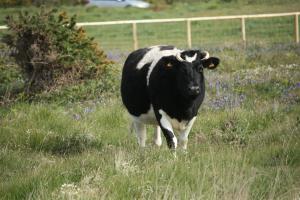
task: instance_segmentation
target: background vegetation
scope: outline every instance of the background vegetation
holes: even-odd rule
[[[134,135],[130,133],[130,123],[129,118],[119,98],[119,88],[120,70],[124,59],[132,48],[131,41],[123,44],[123,39],[131,37],[130,28],[111,29],[87,28],[87,34],[94,37],[106,51],[109,58],[115,61],[101,79],[92,79],[58,87],[54,90],[40,92],[33,98],[25,98],[22,94],[24,78],[14,59],[9,56],[14,50],[1,43],[0,62],[0,86],[1,90],[0,127],[0,199],[241,199],[300,199],[300,69],[300,44],[295,44],[285,28],[289,27],[290,19],[273,19],[280,24],[272,31],[266,28],[270,21],[264,22],[254,21],[249,24],[249,31],[262,27],[260,35],[255,32],[251,32],[252,38],[246,48],[237,41],[227,39],[238,31],[233,23],[205,24],[195,24],[195,34],[199,33],[199,41],[194,43],[194,47],[204,47],[212,55],[220,57],[221,65],[217,70],[206,72],[206,81],[207,95],[191,133],[187,152],[178,149],[176,160],[164,141],[162,148],[157,148],[152,145],[152,127],[148,127],[148,140],[146,149],[139,149]],[[135,8],[106,10],[94,7],[59,7],[59,10],[67,10],[71,17],[76,12],[78,21],[101,21],[115,19],[152,18],[256,13],[298,11],[299,3],[295,1],[283,2],[270,0],[265,3],[257,1],[233,1],[229,2],[211,1],[200,3],[176,3],[156,9],[139,10]],[[164,40],[158,35],[154,37],[156,27],[138,27],[145,36],[143,45],[166,42],[178,44],[172,40]],[[27,11],[31,14],[40,9],[35,7],[0,9],[0,17],[10,14],[15,17],[20,10]],[[201,41],[202,34],[209,30],[215,34],[209,34]],[[116,42],[114,46],[105,45]],[[172,30],[172,25],[165,28]],[[224,30],[232,30],[224,34]],[[273,37],[279,41],[269,39]],[[20,94],[12,97],[16,93]]]
[[[20,67],[25,81],[25,93],[33,93],[45,90],[52,90],[59,86],[64,85],[75,84],[83,80],[100,78],[110,63],[103,51],[98,48],[97,43],[93,42],[93,39],[86,36],[85,31],[81,28],[76,28],[75,16],[69,19],[64,11],[58,15],[55,10],[50,11],[46,11],[43,7],[40,12],[34,15],[30,15],[26,12],[20,14],[17,21],[9,15],[6,22],[9,28],[9,33],[3,36],[3,40],[9,48],[15,50],[11,55]]]
[[[105,21],[131,19],[176,18],[181,17],[215,16],[226,15],[251,14],[285,12],[299,12],[299,2],[294,0],[288,0],[284,5],[282,2],[274,0],[264,1],[247,1],[243,0],[226,2],[218,0],[211,0],[209,1],[200,1],[176,2],[171,5],[160,3],[148,9],[127,8],[129,9],[117,8],[105,9],[92,6],[58,6],[57,8],[65,11],[71,16],[76,14],[78,22]],[[227,20],[223,21],[192,22],[192,37],[193,47],[197,48],[200,47],[204,48],[213,46],[217,47],[221,44],[226,45],[232,45],[241,42],[241,25],[240,20]],[[294,42],[294,19],[292,15],[289,17],[281,17],[262,19],[246,19],[246,37],[249,42],[282,43],[287,43]],[[99,26],[84,27],[88,35],[95,38],[108,55],[123,54],[127,54],[133,49],[132,40],[132,25],[127,25]],[[172,44],[186,49],[186,22],[179,23],[147,24],[138,24],[137,28],[140,47],[156,44]],[[0,24],[4,24],[5,15],[16,15],[20,10],[27,11],[30,13],[38,11],[39,7],[28,6],[27,7],[2,9],[0,13]]]
[[[108,59],[103,51],[93,39],[87,36],[84,29],[75,27],[76,23],[75,16],[69,18],[65,12],[58,14],[56,10],[47,11],[41,7],[41,11],[35,14],[30,14],[26,11],[19,14],[18,19],[14,19],[11,15],[5,19],[10,30],[3,36],[2,40],[7,46],[3,45],[3,50],[10,51],[7,55],[13,58],[17,66],[10,67],[9,65],[5,66],[5,61],[8,63],[8,58],[3,60],[4,66],[0,69],[3,73],[3,86],[0,91],[2,97],[3,103],[11,101],[10,98],[5,99],[6,93],[14,100],[21,96],[24,98],[38,98],[41,93],[46,94],[55,93],[51,96],[56,96],[57,91],[63,91],[67,88],[89,83],[94,80],[98,80],[97,86],[101,86],[106,92],[112,91],[114,87],[108,82],[113,78],[107,79],[113,71],[112,66],[113,62]]]
[[[33,6],[50,5],[59,5],[63,4],[68,5],[83,5],[87,3],[89,1],[87,0],[0,0],[0,6],[5,7],[25,6]]]

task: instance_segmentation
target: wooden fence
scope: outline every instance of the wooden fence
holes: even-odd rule
[[[132,32],[133,48],[136,49],[139,47],[138,33],[137,28],[138,30],[138,24],[160,23],[175,22],[186,22],[186,39],[187,45],[190,49],[192,46],[192,22],[197,21],[223,20],[240,19],[241,35],[241,42],[242,40],[245,44],[247,40],[246,25],[247,19],[256,18],[268,18],[275,17],[294,16],[294,30],[295,43],[299,43],[299,19],[300,12],[294,12],[290,13],[284,13],[266,14],[244,15],[225,16],[203,17],[184,18],[164,19],[158,19],[136,20],[117,21],[97,22],[89,22],[77,23],[77,27],[86,26],[100,26],[113,25],[117,25],[132,24]],[[7,29],[7,26],[0,26],[0,29]]]

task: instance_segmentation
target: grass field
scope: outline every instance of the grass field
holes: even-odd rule
[[[231,22],[213,25],[205,24],[206,29],[219,28],[221,33],[211,37],[206,45],[212,55],[220,57],[221,63],[217,71],[206,71],[206,97],[190,135],[187,151],[177,150],[177,158],[168,149],[164,139],[162,147],[158,148],[152,144],[153,127],[148,127],[147,147],[142,149],[138,146],[134,133],[130,133],[130,120],[121,102],[118,92],[107,98],[95,98],[88,101],[77,101],[70,103],[57,98],[30,102],[21,100],[7,106],[0,107],[0,199],[216,199],[259,199],[300,200],[300,44],[291,44],[283,31],[262,33],[262,38],[253,36],[259,43],[249,45],[245,48],[238,44],[227,44],[226,37],[239,34]],[[299,4],[296,0],[285,3],[274,1],[274,6],[264,3],[248,4],[243,6],[239,3],[218,4],[215,0],[199,5],[176,4],[160,12],[151,10],[141,11],[136,9],[106,10],[94,8],[62,7],[72,13],[77,13],[80,17],[80,21],[100,21],[116,19],[151,18],[215,15],[297,11]],[[117,60],[123,60],[130,48],[126,45],[118,50],[119,54],[110,54]],[[140,27],[142,31],[148,32],[145,37],[154,36],[148,43],[159,42],[161,38],[154,35],[152,28]],[[94,28],[87,33],[110,38],[116,37],[113,32],[99,32]],[[271,34],[277,35],[282,44],[266,43],[263,39]],[[18,8],[0,9],[0,16],[15,13]],[[253,21],[263,27],[271,23]],[[87,96],[96,92],[86,87]],[[100,43],[113,41],[111,39],[103,40],[97,37]],[[116,68],[121,69],[122,62],[116,62]],[[195,44],[203,44],[200,36]],[[116,79],[120,79],[120,70],[117,70]],[[289,24],[291,19],[281,19]],[[200,31],[202,25],[194,24]],[[232,30],[227,34],[223,29]],[[171,39],[165,42],[174,43]],[[118,80],[115,87],[119,87]]]
[[[218,71],[206,73],[207,95],[191,134],[187,153],[177,150],[177,158],[167,149],[165,141],[160,149],[152,145],[152,136],[153,128],[149,128],[147,147],[140,150],[133,134],[129,132],[130,122],[118,96],[100,102],[96,100],[69,104],[45,103],[17,103],[9,107],[1,107],[0,148],[0,198],[5,199],[296,199],[300,196],[300,115],[299,97],[300,91],[299,46],[280,49],[261,49],[231,52],[227,50],[218,53],[224,60]],[[265,55],[258,55],[263,51]],[[281,55],[285,59],[278,59]]]

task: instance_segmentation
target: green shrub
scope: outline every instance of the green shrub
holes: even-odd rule
[[[12,93],[16,93],[21,90],[22,90],[23,82],[19,67],[17,66],[12,58],[10,58],[11,50],[5,44],[1,43],[0,44],[0,105],[5,104],[4,102],[8,103],[10,101]]]
[[[105,75],[106,69],[111,63],[103,52],[93,40],[93,38],[87,37],[84,29],[75,27],[76,23],[75,16],[68,18],[65,12],[58,14],[56,10],[47,11],[42,8],[39,12],[31,15],[26,12],[20,13],[18,19],[8,16],[6,20],[10,32],[3,37],[3,41],[11,48],[16,50],[12,55],[20,68],[25,82],[25,90],[26,94],[35,94],[44,91],[50,91],[55,89],[60,86],[64,86],[73,84],[82,83],[83,81],[97,78],[98,79]]]
[[[14,63],[12,59],[10,58],[11,50],[7,48],[7,46],[2,43],[0,43],[0,83],[1,87],[9,85],[12,81],[17,79],[20,78],[20,73],[17,67]]]
[[[112,66],[106,68],[105,76],[103,76],[96,80],[87,80],[83,82],[78,84],[61,87],[49,92],[42,92],[35,96],[35,100],[41,102],[56,102],[60,104],[66,104],[72,102],[84,101],[91,100],[103,102],[110,99],[110,97],[114,97],[118,94],[120,83],[119,85],[120,80],[119,79],[121,73],[119,68]]]

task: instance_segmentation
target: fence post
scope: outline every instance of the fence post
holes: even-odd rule
[[[187,21],[187,40],[188,48],[191,48],[192,46],[192,41],[191,26],[191,20],[187,19],[186,23]]]
[[[133,39],[133,46],[134,50],[137,50],[138,48],[138,42],[137,31],[137,27],[136,23],[132,23],[132,27]]]
[[[245,17],[242,17],[241,20],[241,25],[242,39],[243,43],[246,44],[246,34],[245,21]]]
[[[295,14],[294,19],[294,23],[295,35],[295,39],[296,43],[299,43],[299,23],[298,18],[298,14],[299,13]]]

